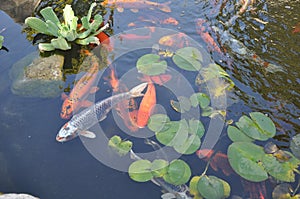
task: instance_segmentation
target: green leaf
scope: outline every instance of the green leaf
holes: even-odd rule
[[[220,181],[222,182],[224,190],[224,197],[222,198],[228,198],[230,195],[231,189],[229,184],[224,180],[219,178]]]
[[[167,173],[168,169],[168,165],[169,165],[168,161],[161,159],[156,159],[152,162],[151,169],[151,170],[153,177],[161,177]]]
[[[163,114],[155,114],[153,115],[149,118],[148,125],[147,125],[149,129],[153,131],[153,132],[157,132],[167,130],[170,126],[168,124],[170,121],[169,117],[167,115]]]
[[[196,134],[200,139],[204,134],[205,130],[204,126],[201,121],[193,119],[190,119],[189,122],[189,133],[192,134]]]
[[[174,100],[170,100],[170,104],[173,109],[177,112],[182,113],[185,111],[181,109],[180,104],[179,102]]]
[[[45,7],[47,8],[43,8],[40,12],[40,13],[43,17],[45,21],[49,21],[48,20],[55,24],[58,28],[60,26],[60,22],[57,16],[53,10],[52,7]]]
[[[299,159],[300,159],[300,134],[296,134],[298,135],[293,136],[290,143],[290,148],[293,154]]]
[[[73,22],[73,20],[75,17],[74,12],[71,6],[72,5],[68,5],[68,3],[63,10],[63,15],[65,23],[65,25],[68,25],[66,26],[71,27]]]
[[[125,155],[131,150],[132,146],[132,142],[130,141],[122,141],[122,139],[118,136],[114,135],[116,136],[114,136],[109,140],[108,145],[110,147],[121,156],[124,156]]]
[[[175,54],[172,58],[175,64],[182,69],[190,71],[196,71],[200,70],[201,66],[201,62],[203,61],[202,55],[199,50],[193,47],[186,47],[184,48],[178,49]]]
[[[199,104],[202,109],[203,109],[207,108],[210,103],[210,99],[209,96],[204,93],[198,93],[200,92],[196,93],[195,93],[190,96],[191,105],[194,107],[198,106]]]
[[[199,179],[197,186],[197,188],[199,192],[204,198],[215,199],[220,199],[224,198],[224,187],[222,182],[217,178],[213,176],[207,176],[205,175]]]
[[[51,51],[55,50],[55,47],[50,43],[39,43],[39,45],[38,46],[40,51],[42,52],[47,51]]]
[[[234,171],[242,177],[250,181],[255,182],[260,182],[266,180],[268,177],[267,173],[264,168],[261,162],[265,154],[263,148],[254,144],[250,142],[234,142],[229,146],[227,156],[228,154],[228,159],[230,164]]]
[[[262,162],[267,172],[276,179],[282,181],[289,182],[293,182],[295,181],[295,177],[294,170],[297,169],[300,163],[300,160],[299,160],[296,158],[290,153],[286,151],[284,152],[289,154],[287,155],[291,155],[291,157],[289,160],[289,161],[284,162],[280,162],[271,154],[267,154],[263,157]]]
[[[56,37],[58,37],[58,33],[59,29],[57,25],[51,21],[49,20],[46,21],[47,29],[48,33]]]
[[[67,50],[71,49],[70,43],[69,45],[66,40],[62,37],[58,37],[57,39],[53,39],[52,38],[51,43],[55,49]]]
[[[167,172],[163,177],[165,181],[169,183],[174,185],[178,185],[185,184],[190,179],[191,175],[191,171],[189,165],[182,160],[176,159],[178,160],[173,160],[170,164]]]
[[[168,126],[169,127],[164,129],[166,130],[162,131],[156,132],[156,139],[161,143],[167,146],[172,146],[173,142],[172,141],[176,134],[179,128],[180,124],[180,122],[178,121],[171,121],[173,122],[169,122]]]
[[[45,34],[50,35],[47,29],[48,29],[47,24],[45,22],[38,18],[34,17],[29,17],[25,19],[25,24],[27,25],[38,32],[41,33]]]
[[[181,110],[183,110],[185,112],[189,111],[191,107],[191,103],[189,99],[190,98],[188,98],[184,96],[180,96],[179,95],[178,100],[180,104]]]
[[[198,198],[201,197],[197,187],[198,185],[198,181],[199,181],[201,177],[199,176],[195,176],[190,180],[189,187],[190,193],[195,197],[193,198],[198,197]]]
[[[3,40],[4,42],[4,37],[0,35],[0,48],[2,48]]]
[[[96,32],[96,30],[100,28],[101,24],[103,21],[103,19],[101,15],[98,14],[94,16],[94,18],[93,22],[89,25],[89,29],[93,30],[92,31],[92,32]]]
[[[180,146],[184,145],[188,138],[189,129],[187,121],[184,119],[183,119],[179,121],[179,127],[170,144],[171,146],[178,147],[182,147]]]
[[[236,124],[241,131],[242,131],[248,136],[254,139],[264,141],[274,136],[276,132],[276,129],[274,124],[270,118],[259,112],[254,112],[250,113],[251,118],[250,118],[246,116],[242,116]]]
[[[188,155],[193,153],[197,151],[199,148],[201,144],[201,141],[199,137],[195,134],[191,135],[190,135],[182,145],[175,145],[174,148],[178,153],[184,154]]]
[[[234,142],[252,142],[255,140],[251,138],[237,128],[233,126],[229,125],[227,131],[228,137]]]
[[[94,2],[93,2],[90,7],[88,12],[87,16],[86,16],[88,21],[90,21],[92,13],[92,12],[94,8],[97,4]]]
[[[78,44],[82,45],[95,44],[99,45],[100,43],[98,38],[93,36],[90,36],[84,39],[77,39],[75,42]]]
[[[150,180],[154,177],[153,176],[151,172],[151,165],[152,165],[150,161],[148,160],[138,160],[134,162],[129,166],[129,171],[128,171],[130,178],[138,182],[145,182]]]
[[[165,72],[167,68],[167,62],[165,61],[160,60],[160,56],[155,54],[148,54],[144,55],[138,59],[136,66],[139,72],[140,72],[147,75],[157,75],[165,73]]]

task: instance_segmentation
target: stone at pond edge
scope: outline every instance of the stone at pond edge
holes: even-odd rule
[[[39,198],[32,196],[28,194],[22,194],[8,193],[10,194],[6,194],[0,195],[0,199],[39,199]]]
[[[12,83],[11,90],[14,94],[25,97],[36,97],[47,98],[56,97],[60,95],[64,84],[63,79],[62,69],[64,60],[64,57],[59,55],[53,55],[49,57],[39,57],[39,52],[33,52],[20,60],[12,66],[10,73],[10,77],[13,81]]]

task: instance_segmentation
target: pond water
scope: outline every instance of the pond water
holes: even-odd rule
[[[300,21],[300,1],[254,1],[240,17],[235,16],[241,6],[241,2],[233,0],[228,1],[172,1],[169,6],[173,12],[166,13],[156,8],[152,9],[141,9],[136,13],[125,8],[124,12],[119,12],[115,9],[113,15],[113,32],[112,36],[127,30],[131,33],[135,33],[134,27],[127,27],[132,22],[139,28],[150,25],[182,32],[186,34],[205,49],[208,62],[214,61],[223,67],[235,84],[234,89],[227,93],[227,113],[226,120],[232,120],[236,121],[243,115],[253,111],[259,111],[269,116],[274,122],[277,129],[276,134],[273,140],[280,148],[288,149],[290,138],[300,132],[300,32],[293,32],[294,28]],[[126,172],[113,169],[97,160],[87,149],[80,138],[62,144],[56,141],[55,137],[60,128],[67,121],[60,118],[62,100],[60,96],[50,98],[24,97],[13,94],[11,90],[12,82],[9,76],[10,70],[15,63],[25,56],[37,50],[37,46],[26,39],[26,34],[22,33],[22,24],[18,24],[8,15],[0,10],[0,35],[4,36],[4,45],[9,51],[0,50],[0,101],[0,192],[23,192],[32,194],[42,198],[62,198],[66,199],[93,198],[160,198],[161,189],[151,182],[139,183],[132,181]],[[127,55],[119,56],[115,64],[116,70],[119,77],[131,69],[135,68],[134,63],[141,56],[152,51],[148,49],[134,51]],[[137,142],[137,148],[143,151],[143,142],[134,136],[120,133],[121,129],[117,128],[111,112],[101,125],[109,137],[115,134],[127,139]],[[204,26],[226,53],[221,55],[214,51],[197,32],[195,23],[198,18],[204,19]],[[230,197],[237,195],[244,197],[249,197],[242,188],[239,177],[227,177],[221,171],[216,172],[210,167],[207,174],[217,176],[226,180],[230,184],[232,192]],[[157,86],[157,97],[160,104],[174,120],[180,118],[169,104],[169,100],[174,94],[166,92],[164,88]],[[193,154],[181,157],[190,165],[193,175],[201,175],[207,163]],[[111,89],[106,80],[102,78],[99,82],[100,91],[95,94],[96,101],[111,96]],[[226,152],[228,146],[231,142],[226,135],[226,127],[223,128],[222,135],[214,149]],[[197,74],[177,69],[187,80],[193,89],[198,89],[194,82]],[[160,23],[159,20],[170,16],[178,20],[178,25]],[[241,42],[247,54],[238,53],[241,48],[229,44],[235,39]],[[63,88],[68,87],[75,79],[77,75],[67,75],[67,80]],[[271,198],[271,194],[274,187],[267,183],[267,198]],[[223,37],[219,33],[225,31],[230,32],[229,37]],[[209,123],[209,119],[204,118],[202,122],[207,129]],[[109,77],[109,70],[105,70],[102,77]],[[133,38],[135,43],[141,41],[137,38]],[[111,13],[108,7],[106,17]],[[299,174],[295,179],[299,180]]]

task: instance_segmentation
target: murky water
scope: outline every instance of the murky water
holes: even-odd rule
[[[144,183],[136,183],[129,178],[127,173],[117,171],[102,164],[91,156],[79,138],[64,144],[56,142],[55,137],[59,129],[65,122],[59,117],[62,101],[60,97],[42,99],[38,98],[25,98],[15,95],[11,91],[11,81],[9,77],[9,70],[16,61],[36,50],[36,46],[32,45],[21,32],[22,28],[20,24],[16,23],[7,15],[1,11],[0,31],[5,28],[1,34],[6,38],[3,45],[8,48],[10,52],[0,51],[0,141],[0,192],[25,192],[44,198],[105,198],[160,198],[161,193],[159,187],[150,182]],[[205,19],[208,27],[215,27],[222,31],[228,31],[233,39],[240,40],[249,53],[243,56],[239,55],[229,46],[224,45],[225,56],[221,56],[215,52],[211,53],[212,59],[221,65],[231,76],[236,85],[234,92],[229,94],[228,119],[237,120],[242,114],[254,111],[260,111],[269,115],[276,124],[277,132],[275,139],[280,146],[287,147],[292,136],[300,132],[300,91],[299,87],[300,79],[300,33],[292,33],[294,26],[300,22],[300,1],[257,1],[240,17],[234,18],[240,7],[238,1],[226,1],[173,1],[170,5],[172,12],[168,14],[178,20],[179,25],[163,24],[155,24],[162,27],[177,30],[187,34],[206,48],[207,45],[196,32],[195,19],[200,18]],[[113,29],[115,34],[129,29],[128,24],[133,21],[139,26],[154,25],[150,21],[138,23],[139,16],[150,17],[157,19],[163,18],[167,14],[157,10],[146,10],[134,13],[126,9],[122,14],[114,10],[114,24]],[[194,155],[182,158],[190,163],[193,173],[199,175],[206,165]],[[236,177],[231,179],[218,172],[218,176],[227,180],[232,185],[232,195],[242,195],[240,184]],[[226,137],[217,144],[217,148],[225,151],[229,142]],[[102,81],[100,86],[105,92],[98,97],[108,97],[110,87]],[[113,131],[112,118],[108,116],[103,125]],[[209,33],[221,44],[225,43],[224,38],[214,32]],[[280,70],[268,70],[264,62],[280,66]],[[118,74],[123,74],[132,67],[117,66]],[[187,78],[193,79],[195,75],[186,73]],[[68,83],[72,82],[74,75],[69,75]],[[257,56],[265,62],[257,61]],[[214,174],[213,170],[209,169],[210,174]],[[271,188],[267,191],[270,197]],[[167,105],[168,101],[161,103]]]

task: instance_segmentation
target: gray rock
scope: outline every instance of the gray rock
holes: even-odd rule
[[[62,68],[63,67],[64,57],[59,55],[53,55],[49,57],[40,57],[38,52],[33,52],[20,60],[14,64],[10,72],[10,77],[13,81],[12,84],[11,89],[14,94],[26,97],[34,97],[47,98],[56,97],[60,95],[63,84],[64,86]]]
[[[39,198],[26,194],[22,194],[8,193],[10,194],[6,194],[0,195],[0,199],[37,199]]]

